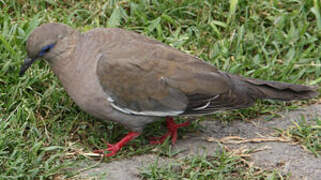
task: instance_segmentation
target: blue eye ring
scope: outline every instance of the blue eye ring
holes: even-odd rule
[[[39,56],[43,56],[45,54],[51,50],[49,49],[52,49],[55,45],[55,43],[48,45],[42,48],[39,54]]]

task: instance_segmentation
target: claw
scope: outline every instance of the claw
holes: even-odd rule
[[[111,144],[108,143],[107,145],[108,149],[115,147],[113,146],[115,145]]]
[[[93,153],[102,154],[103,154],[105,150],[101,149],[102,150],[94,150]]]
[[[191,123],[188,121],[180,124],[176,124],[173,119],[174,118],[169,117],[167,118],[166,119],[168,131],[166,134],[160,137],[152,137],[150,143],[151,144],[162,144],[168,137],[172,137],[172,144],[175,144],[177,139],[177,129],[181,127],[187,126]]]
[[[151,140],[150,143],[151,144],[162,144],[170,135],[170,134],[168,131],[166,134],[160,137],[153,137],[151,138],[155,140]]]
[[[107,149],[96,150],[92,151],[95,153],[102,154],[106,157],[109,157],[115,155],[122,147],[123,146],[128,142],[138,136],[139,136],[140,133],[135,132],[131,132],[129,133],[121,140],[115,144],[110,144],[108,143],[107,145]],[[107,154],[103,154],[106,152],[105,151],[109,151],[111,152]]]

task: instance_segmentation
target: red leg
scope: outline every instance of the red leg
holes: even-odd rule
[[[168,131],[166,134],[160,137],[153,138],[151,139],[155,139],[149,142],[152,144],[160,144],[164,142],[167,138],[167,137],[171,136],[172,138],[172,144],[175,144],[177,139],[177,129],[181,127],[187,126],[191,123],[188,121],[180,124],[176,124],[173,119],[172,117],[167,117],[166,119]]]
[[[92,151],[95,153],[104,154],[105,157],[109,157],[115,155],[126,143],[140,135],[140,133],[136,132],[132,132],[128,133],[125,137],[115,144],[109,144],[108,142],[107,146],[108,148],[106,149]],[[111,151],[111,153],[105,154],[103,153],[106,151]]]

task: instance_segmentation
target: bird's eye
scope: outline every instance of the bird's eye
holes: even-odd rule
[[[48,45],[42,48],[39,54],[39,56],[43,56],[45,54],[51,50],[49,49],[52,49],[53,48],[55,44],[52,44]]]

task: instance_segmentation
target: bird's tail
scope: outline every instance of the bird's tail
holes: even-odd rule
[[[235,83],[239,83],[246,84],[246,86],[237,86],[239,87],[243,87],[248,89],[243,89],[241,90],[247,91],[252,98],[257,99],[273,99],[285,101],[295,100],[308,99],[312,98],[318,95],[319,94],[317,91],[317,87],[313,86],[309,86],[293,84],[280,82],[271,81],[267,81],[256,79],[248,78],[238,76],[234,79],[241,80]]]

